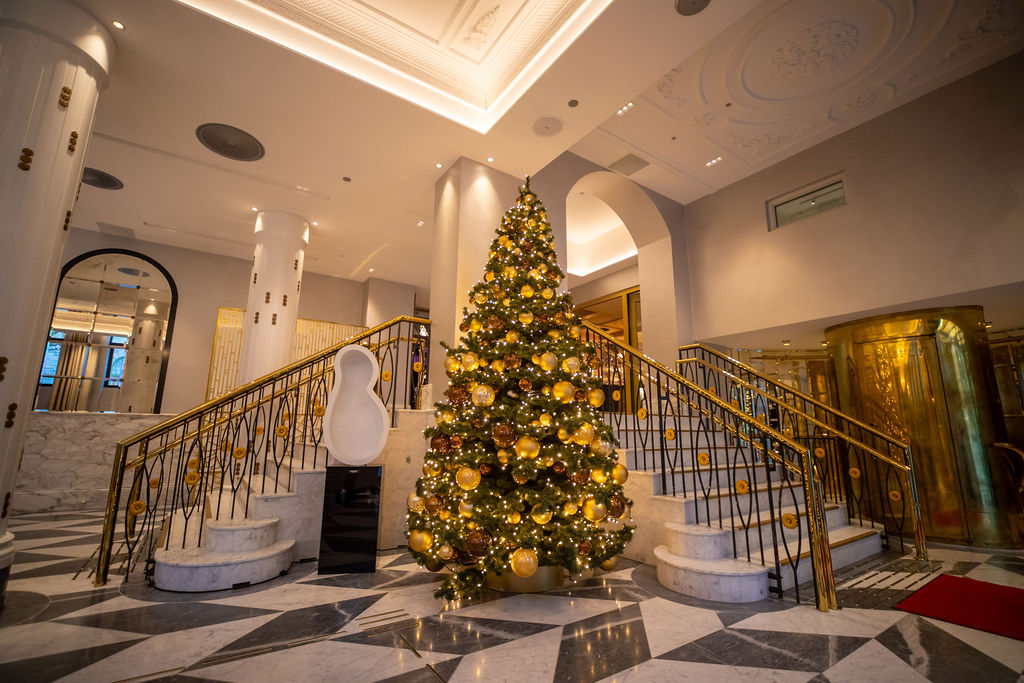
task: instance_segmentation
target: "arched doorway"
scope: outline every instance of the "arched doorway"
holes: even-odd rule
[[[177,290],[173,279],[164,267],[144,254],[120,249],[102,249],[80,255],[64,265],[54,306],[40,374],[35,404],[36,410],[141,413],[159,413],[177,301]]]

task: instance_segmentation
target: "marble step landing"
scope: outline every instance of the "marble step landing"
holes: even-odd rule
[[[229,552],[212,551],[206,548],[175,549],[171,550],[158,549],[155,555],[154,584],[158,589],[182,592],[197,592],[221,590],[262,582],[284,574],[292,564],[294,557],[295,539],[276,542],[254,550]]]

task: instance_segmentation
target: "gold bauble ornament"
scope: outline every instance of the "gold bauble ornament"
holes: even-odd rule
[[[439,547],[438,552],[438,556],[443,560],[450,560],[454,555],[454,548],[446,543]]]
[[[486,294],[483,292],[476,292],[473,298],[475,302],[479,304],[485,302],[487,298]]]
[[[509,559],[509,563],[512,570],[516,575],[522,578],[527,578],[533,575],[537,571],[539,563],[537,554],[534,550],[526,548],[519,548],[512,552]]]
[[[610,454],[612,450],[612,446],[611,443],[605,440],[596,440],[591,443],[590,448],[594,454],[602,457]]]
[[[603,562],[599,565],[602,570],[607,571],[612,571],[616,568],[618,560],[617,556],[613,556]]]
[[[511,302],[511,298],[503,298],[502,301],[502,305],[507,307],[510,306]]]
[[[574,515],[578,511],[578,507],[576,503],[572,502],[567,502],[563,507],[563,512],[565,516],[570,516]]]
[[[429,477],[436,476],[441,472],[441,468],[440,464],[435,461],[429,460],[424,462],[423,471],[424,475]]]
[[[563,403],[569,403],[573,401],[575,389],[571,382],[563,381],[556,382],[552,388],[553,396]]]
[[[599,408],[605,403],[605,395],[602,389],[598,388],[594,388],[587,392],[586,397],[588,404],[595,408]]]
[[[602,470],[598,469],[594,469],[591,473],[591,479],[598,484],[602,484],[606,482],[609,476]]]
[[[543,274],[543,273],[547,273],[548,269],[547,265],[543,263],[542,263],[538,266],[538,270]]]
[[[625,466],[618,462],[611,470],[611,478],[613,482],[620,485],[625,483],[627,480],[629,475],[628,470]]]
[[[448,520],[451,516],[451,511],[445,508],[438,511],[437,516],[442,520]]]
[[[531,362],[536,365],[540,365],[540,354],[534,354],[531,358]]]
[[[585,422],[579,426],[573,435],[572,440],[576,443],[582,445],[586,445],[592,442],[595,437],[595,428],[590,424]]]
[[[540,452],[540,443],[533,437],[524,435],[519,438],[515,445],[515,452],[518,457],[524,459],[532,459],[537,457]]]
[[[544,299],[551,299],[554,295],[554,291],[550,288],[546,288],[542,290],[541,295]]]
[[[539,417],[539,422],[544,426],[551,426],[553,419],[551,415],[547,413],[542,413]]]
[[[512,343],[517,342],[520,336],[519,333],[513,330],[507,332],[505,338],[507,342]]]
[[[495,275],[492,271],[487,271],[484,276],[485,280],[485,281],[490,282],[494,280]]]
[[[533,269],[532,269],[528,272],[528,276],[532,278],[538,279],[542,277],[542,273],[538,270],[535,268]]]
[[[465,490],[473,490],[478,486],[481,480],[481,473],[476,469],[466,466],[461,466],[456,473],[456,481],[459,487]]]
[[[552,518],[552,512],[543,508],[540,504],[533,506],[530,514],[532,519],[536,524],[541,525],[547,524]]]
[[[605,518],[607,514],[606,506],[602,503],[597,502],[593,497],[586,499],[583,505],[583,513],[586,518],[593,522],[598,522]]]
[[[561,332],[556,329],[552,329],[548,331],[548,336],[557,341],[557,340],[561,338]]]
[[[414,491],[409,494],[407,501],[407,506],[410,511],[417,513],[423,512],[425,508],[425,503],[423,498]]]
[[[556,354],[549,352],[545,352],[540,355],[539,364],[542,369],[549,372],[555,370],[558,362]]]
[[[497,458],[500,463],[504,465],[508,463],[509,458],[512,456],[512,452],[505,449],[500,449],[497,454]]]
[[[551,387],[546,385],[541,388],[541,393],[546,396],[551,394]]]
[[[511,524],[518,524],[521,520],[521,514],[517,511],[513,511],[507,515],[506,520]]]
[[[575,338],[579,337],[581,330],[579,326],[573,325],[568,328],[568,333],[570,337]]]
[[[455,415],[453,411],[449,410],[440,410],[436,417],[436,423],[440,425],[440,424],[445,423],[451,423],[455,419]]]
[[[499,373],[504,371],[505,367],[505,362],[501,359],[494,359],[490,365],[492,370]]]
[[[471,394],[473,403],[479,406],[489,406],[495,401],[495,391],[489,386],[484,384],[480,384],[473,389]]]
[[[530,298],[534,296],[535,290],[530,284],[526,284],[521,287],[521,295],[526,298]]]
[[[578,372],[580,368],[580,362],[577,357],[573,356],[565,359],[562,363],[562,368],[565,372],[574,373]]]
[[[433,539],[432,535],[430,532],[419,530],[415,530],[410,533],[408,545],[414,551],[419,552],[423,552],[431,546]]]
[[[467,501],[461,501],[459,504],[459,515],[466,517],[471,517],[473,513],[474,508],[473,504]]]
[[[460,370],[461,368],[461,363],[458,357],[450,355],[445,358],[444,365],[445,369],[447,373],[452,374]]]
[[[534,320],[534,316],[532,312],[528,311],[524,311],[518,315],[518,319],[522,324],[526,325],[530,324]]]
[[[506,266],[503,270],[503,276],[508,279],[512,279],[516,277],[517,272],[515,268],[511,266]]]
[[[461,360],[461,368],[467,372],[476,370],[479,366],[479,357],[474,353],[471,352],[464,355]]]
[[[477,522],[470,520],[465,523],[466,528],[471,529],[476,529],[478,526]]]
[[[557,435],[558,439],[564,443],[569,441],[571,437],[568,431],[563,427],[559,427],[557,431]]]
[[[470,330],[474,332],[478,332],[483,329],[483,324],[480,320],[476,319],[472,319],[470,322]]]

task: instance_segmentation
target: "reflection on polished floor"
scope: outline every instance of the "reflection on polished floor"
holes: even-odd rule
[[[1019,641],[882,607],[873,609],[848,608],[824,614],[807,605],[773,599],[746,605],[713,603],[680,596],[659,586],[653,568],[623,560],[616,570],[542,595],[489,594],[479,602],[445,605],[431,597],[439,577],[417,567],[403,551],[381,554],[376,573],[317,576],[313,563],[294,565],[287,575],[258,586],[206,594],[171,594],[133,583],[94,589],[84,572],[75,576],[97,546],[102,517],[99,512],[25,514],[12,520],[17,552],[5,610],[0,613],[0,681],[347,681],[678,681],[1019,681],[1024,670],[1024,647]],[[1024,556],[934,549],[929,574],[953,573],[1024,588]],[[878,584],[896,586],[916,578],[899,575],[897,557],[877,570]],[[847,590],[863,590],[864,582],[846,581]]]

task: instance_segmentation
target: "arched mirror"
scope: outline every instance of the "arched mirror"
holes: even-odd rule
[[[36,410],[138,413],[159,412],[177,296],[173,280],[162,266],[141,254],[124,250],[99,250],[76,257],[64,267],[50,325],[35,404]]]

